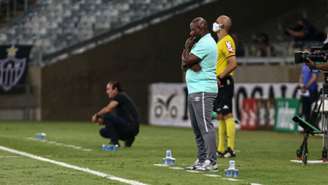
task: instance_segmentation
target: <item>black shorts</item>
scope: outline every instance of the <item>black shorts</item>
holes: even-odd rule
[[[232,113],[232,100],[234,93],[234,81],[233,79],[230,75],[220,80],[220,85],[218,90],[218,94],[214,103],[213,111],[221,114],[226,115],[230,113]]]

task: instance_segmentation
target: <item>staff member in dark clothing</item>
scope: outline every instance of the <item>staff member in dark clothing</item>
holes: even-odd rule
[[[301,98],[302,106],[302,113],[306,121],[310,122],[311,123],[314,121],[310,120],[312,104],[317,101],[318,97],[319,97],[317,80],[320,73],[320,71],[316,69],[311,69],[305,64],[303,64],[302,67],[300,77],[300,85],[302,94]]]
[[[122,90],[119,82],[114,81],[110,81],[106,87],[106,92],[109,98],[109,103],[99,111],[92,116],[92,122],[97,123],[101,125],[105,125],[105,127],[101,128],[99,132],[102,137],[110,139],[110,143],[114,145],[119,146],[119,140],[125,141],[125,147],[131,147],[134,141],[135,137],[139,131],[139,117],[134,103],[130,97]]]

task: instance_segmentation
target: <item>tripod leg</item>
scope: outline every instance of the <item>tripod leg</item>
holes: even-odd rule
[[[302,152],[302,160],[305,165],[307,164],[308,154],[308,145],[307,141],[308,139],[309,133],[305,133],[303,145]]]
[[[328,162],[328,158],[327,153],[328,152],[326,147],[324,147],[322,153],[322,158],[323,162]]]
[[[302,154],[307,142],[308,135],[305,131],[304,136],[301,146],[300,144],[299,150],[298,148],[296,151],[297,160],[303,160],[303,156]]]

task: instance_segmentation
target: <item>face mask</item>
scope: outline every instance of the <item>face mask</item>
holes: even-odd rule
[[[212,27],[212,31],[215,32],[217,32],[221,30],[223,26],[222,24],[217,24],[219,23],[214,22]]]

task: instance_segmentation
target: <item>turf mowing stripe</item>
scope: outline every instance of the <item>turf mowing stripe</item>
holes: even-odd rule
[[[0,150],[6,151],[12,153],[26,157],[41,161],[46,162],[60,166],[80,171],[94,175],[105,178],[115,181],[121,182],[126,184],[135,185],[148,185],[146,184],[138,181],[126,179],[101,172],[89,169],[90,168],[85,168],[77,166],[62,162],[49,159],[24,152],[9,148],[5,147],[0,145]]]
[[[59,146],[61,146],[74,149],[83,151],[88,152],[92,151],[92,149],[84,148],[83,147],[70,144],[66,144],[54,141],[44,140],[40,140],[35,138],[29,137],[27,139],[35,141],[44,142],[44,143],[53,144]]]

